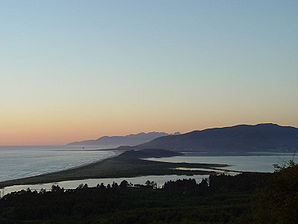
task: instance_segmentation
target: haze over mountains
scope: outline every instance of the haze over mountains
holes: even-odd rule
[[[294,127],[275,125],[277,124],[265,123],[267,124],[249,125],[239,125],[231,127],[217,128],[207,129],[199,131],[194,131],[179,135],[164,136],[143,144],[136,146],[137,149],[165,149],[180,152],[186,151],[199,152],[275,152],[296,152],[298,148],[298,129]]]
[[[137,134],[132,134],[124,136],[104,136],[95,140],[89,140],[70,143],[67,145],[84,146],[97,146],[102,147],[113,148],[121,146],[132,146],[139,145],[157,138],[160,137],[169,135],[168,133],[162,132],[152,132],[146,133],[142,132]],[[179,134],[181,133],[177,132],[173,135]]]
[[[296,152],[298,149],[298,128],[287,126],[280,126],[276,124],[268,123],[252,125],[240,125],[229,127],[217,128],[213,128],[202,130],[198,130],[183,134],[177,133],[170,135],[164,132],[156,132],[133,134],[122,136],[104,136],[95,140],[89,140],[71,143],[68,145],[83,146],[97,146],[109,148],[116,148],[124,150],[135,149],[164,149],[179,152],[183,152],[187,151],[192,152],[209,152],[213,153],[238,152]]]

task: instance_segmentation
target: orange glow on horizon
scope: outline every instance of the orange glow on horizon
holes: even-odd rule
[[[209,105],[204,105],[203,102],[199,105],[185,101],[179,105],[173,104],[166,104],[162,102],[147,102],[133,106],[124,103],[116,105],[109,104],[105,106],[88,103],[83,106],[77,105],[59,103],[59,104],[32,105],[31,107],[17,106],[6,111],[2,111],[0,118],[0,145],[53,145],[66,144],[71,142],[98,138],[105,135],[111,136],[120,135],[124,135],[142,132],[159,131],[173,133],[178,131],[182,133],[209,128],[229,126],[241,124],[274,123],[281,125],[298,126],[298,118],[296,117],[290,121],[283,118],[293,118],[290,113],[272,108],[265,108],[263,114],[245,107],[241,108],[228,107],[219,104]]]
[[[249,124],[266,123],[264,122],[215,122],[209,121],[204,123],[196,122],[198,123],[184,122],[184,126],[178,122],[172,124],[171,122],[155,123],[147,124],[151,122],[135,123],[130,125],[123,123],[118,126],[114,123],[111,123],[85,124],[86,125],[78,124],[70,126],[66,124],[60,125],[54,123],[45,125],[31,124],[31,127],[25,125],[23,126],[6,128],[2,126],[0,130],[0,145],[61,145],[76,141],[95,139],[104,136],[126,135],[134,133],[157,131],[171,133],[178,132],[184,133],[196,130],[202,130],[208,128],[231,126],[241,124]],[[298,126],[296,125],[279,122],[273,122],[281,125]]]

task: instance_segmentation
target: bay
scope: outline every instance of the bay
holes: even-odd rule
[[[234,155],[236,156],[199,156],[195,153],[187,153],[182,156],[169,157],[165,158],[148,158],[148,160],[167,162],[196,163],[202,163],[223,164],[227,164],[230,166],[223,169],[230,170],[240,171],[259,172],[274,172],[274,168],[273,164],[277,164],[281,165],[284,164],[290,160],[297,162],[297,158],[294,154],[288,153],[254,153],[240,156]]]
[[[9,148],[11,149],[0,147],[0,180],[12,179],[61,170],[89,163],[114,156],[117,152],[109,151],[93,151],[97,148],[91,148],[85,149],[56,146],[57,147]],[[297,162],[297,156],[292,154],[276,153],[256,153],[240,156],[218,156],[198,155],[194,153],[186,153],[185,155],[165,158],[146,158],[150,160],[169,162],[210,163],[221,164],[227,164],[230,166],[223,168],[226,170],[246,171],[257,172],[274,172],[273,164],[279,164],[281,165],[290,160]],[[18,185],[6,187],[0,191],[0,195],[2,196],[11,192],[22,190],[29,188],[38,191],[42,189],[50,190],[52,185],[58,185],[66,189],[73,189],[82,184],[86,184],[90,187],[94,187],[98,184],[102,183],[106,185],[114,182],[120,184],[124,179],[133,184],[143,184],[148,180],[156,182],[159,187],[169,180],[187,179],[191,178],[199,182],[204,178],[208,178],[208,175],[194,175],[190,176],[182,175],[164,175],[156,176],[152,175],[150,176],[143,176],[127,178],[110,178],[88,179],[68,181],[55,182],[43,184],[25,185]]]

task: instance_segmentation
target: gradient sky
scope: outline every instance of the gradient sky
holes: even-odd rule
[[[0,145],[45,144],[63,144],[71,141],[96,138],[105,135],[119,135],[146,131],[186,132],[192,130],[246,123],[251,124],[270,122],[298,127],[298,1],[249,0],[245,1],[206,1],[193,0],[124,1],[52,0],[44,1],[0,0]]]

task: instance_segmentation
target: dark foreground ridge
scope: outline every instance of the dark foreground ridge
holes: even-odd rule
[[[7,224],[21,224],[26,223],[35,224],[40,223],[65,224],[69,223],[94,224],[147,224],[151,223],[166,224],[200,223],[205,224],[249,224],[260,223],[264,224],[281,223],[286,224],[297,223],[298,219],[297,208],[298,165],[293,165],[288,168],[284,168],[273,174],[249,173],[234,176],[218,175],[210,175],[209,180],[205,179],[200,183],[196,183],[193,179],[187,179],[167,182],[162,188],[156,188],[155,184],[149,181],[144,185],[131,186],[126,180],[119,185],[115,183],[107,186],[101,184],[94,188],[90,188],[86,185],[80,185],[77,189],[66,190],[54,185],[51,192],[42,191],[38,192],[29,190],[9,194],[0,199],[0,223]]]
[[[153,175],[167,175],[174,174],[181,175],[210,174],[215,173],[214,171],[194,170],[177,170],[176,168],[182,167],[187,168],[203,168],[216,169],[226,167],[226,164],[209,164],[187,163],[170,163],[145,160],[142,158],[155,157],[165,157],[181,155],[180,153],[159,149],[145,149],[137,151],[134,150],[125,152],[116,157],[110,158],[83,166],[66,170],[46,174],[30,177],[0,182],[0,188],[13,185],[48,183],[69,180],[76,180],[92,178],[107,178],[130,177]]]

